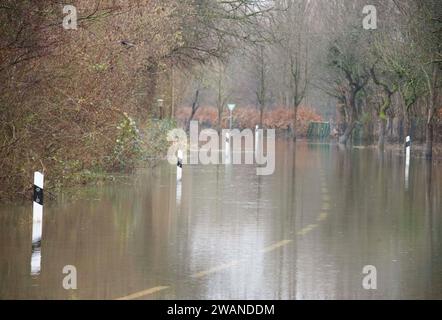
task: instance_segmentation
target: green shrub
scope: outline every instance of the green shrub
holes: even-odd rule
[[[143,152],[140,132],[134,120],[125,113],[124,112],[124,117],[117,126],[118,133],[112,155],[110,157],[111,168],[114,170],[128,171],[134,168],[137,162],[141,157]]]
[[[166,154],[170,144],[167,140],[167,136],[168,132],[176,127],[176,121],[171,119],[157,120],[149,119],[146,124],[145,129],[143,142],[144,140],[143,160],[148,161],[152,165],[156,164],[158,160],[163,159]]]

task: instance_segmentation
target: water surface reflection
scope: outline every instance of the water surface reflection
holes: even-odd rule
[[[296,147],[288,141],[278,141],[275,175],[257,177],[255,166],[185,166],[181,185],[176,184],[175,167],[165,163],[152,170],[142,170],[129,182],[88,188],[77,202],[61,199],[56,203],[46,203],[41,251],[31,251],[32,206],[3,206],[0,210],[0,297],[4,299],[113,299],[144,290],[161,286],[169,288],[141,298],[154,299],[381,299],[442,298],[442,164],[412,158],[408,190],[405,184],[405,159],[390,152],[380,154],[374,149],[340,150],[334,145],[298,143]],[[362,288],[362,267],[371,264],[378,268],[378,291],[367,291]],[[75,265],[78,273],[78,291],[65,291],[62,286],[64,265]],[[41,271],[34,268],[41,252]]]

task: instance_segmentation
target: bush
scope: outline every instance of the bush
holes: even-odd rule
[[[263,127],[275,129],[286,130],[290,128],[293,117],[293,110],[286,107],[279,107],[265,111],[263,117]],[[250,128],[254,128],[259,122],[260,115],[258,109],[251,107],[235,108],[233,119],[235,127],[241,129]],[[298,136],[305,137],[307,133],[310,122],[315,122],[322,121],[322,117],[313,109],[305,106],[300,106],[298,109],[297,121],[298,119],[297,128]],[[200,108],[195,115],[194,120],[199,122],[201,125],[215,128],[218,120],[218,113],[216,107],[206,106]],[[178,110],[176,115],[180,124],[184,125],[188,120],[191,113],[191,109],[187,107],[183,107]],[[224,111],[222,115],[222,125],[224,128],[229,126],[229,111]]]
[[[136,161],[141,157],[142,152],[140,132],[134,120],[125,113],[124,112],[124,117],[120,123],[117,126],[118,133],[112,155],[109,157],[110,169],[125,171],[132,169],[135,165]]]
[[[167,140],[167,135],[170,130],[174,129],[177,125],[175,120],[168,119],[162,120],[156,120],[150,119],[146,124],[143,134],[143,152],[141,160],[146,161],[151,165],[155,165],[159,159],[163,159],[166,154],[170,144]]]

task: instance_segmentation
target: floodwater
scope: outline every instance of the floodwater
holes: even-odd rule
[[[340,150],[336,145],[299,143],[295,145],[287,141],[278,141],[276,151],[276,171],[274,175],[257,177],[255,166],[184,166],[182,185],[177,186],[175,167],[165,163],[151,170],[142,170],[128,182],[108,184],[86,188],[76,200],[60,198],[57,202],[46,200],[44,210],[43,238],[41,248],[33,252],[31,244],[32,223],[32,204],[24,206],[4,206],[0,208],[0,299],[327,299],[442,299],[442,164],[412,158],[408,186],[405,180],[405,161],[401,155],[369,149]],[[363,289],[363,267],[373,265],[377,272],[377,290]],[[63,274],[63,268],[68,265],[76,267],[77,290],[64,290],[63,278],[74,274]]]

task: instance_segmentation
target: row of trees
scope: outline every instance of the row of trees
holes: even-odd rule
[[[0,176],[0,199],[8,198],[11,194],[24,193],[30,185],[32,172],[46,167],[52,185],[69,180],[75,173],[93,170],[112,170],[121,167],[121,152],[130,157],[131,151],[125,150],[127,139],[138,132],[135,127],[157,113],[157,99],[162,98],[166,107],[163,114],[172,118],[178,105],[186,103],[192,107],[191,117],[203,103],[215,106],[218,111],[217,127],[221,128],[223,110],[228,101],[257,106],[260,116],[257,124],[263,125],[265,110],[277,106],[283,106],[292,110],[291,133],[296,139],[297,111],[300,105],[313,105],[325,113],[336,100],[342,122],[339,142],[347,144],[357,126],[370,120],[379,122],[379,145],[383,146],[386,133],[403,122],[406,135],[410,130],[413,118],[424,118],[426,130],[426,154],[430,158],[437,111],[440,105],[441,65],[441,2],[436,0],[372,1],[378,12],[378,29],[366,30],[362,27],[364,0],[151,0],[125,1],[77,0],[71,1],[78,11],[78,30],[62,29],[63,4],[56,0],[3,0],[0,6],[0,165],[5,169]]]
[[[425,119],[426,143],[425,154],[428,158],[432,157],[433,134],[437,111],[441,104],[439,93],[441,89],[441,80],[442,9],[440,1],[425,0],[427,1],[378,1],[372,2],[378,10],[378,29],[369,31],[361,28],[360,16],[353,16],[350,12],[362,12],[364,1],[356,1],[351,4],[334,1],[329,2],[329,11],[340,18],[345,28],[329,43],[327,60],[330,72],[328,86],[324,86],[341,104],[345,128],[340,138],[340,143],[347,143],[357,122],[361,121],[364,115],[374,115],[379,124],[378,135],[378,145],[384,147],[387,124],[392,127],[394,118],[404,119],[404,135],[409,135],[412,117]]]
[[[436,0],[402,1],[374,1],[370,3],[377,10],[364,12],[367,1],[334,0],[330,1],[286,0],[273,0],[271,11],[254,24],[260,29],[256,42],[242,44],[227,60],[198,69],[195,82],[190,85],[189,96],[196,97],[190,104],[196,107],[200,104],[216,105],[220,115],[228,99],[249,105],[255,105],[262,115],[265,109],[277,106],[285,106],[293,111],[291,133],[296,140],[297,112],[300,105],[313,105],[327,114],[330,104],[338,105],[339,142],[345,145],[349,142],[357,127],[364,126],[367,136],[378,135],[378,144],[383,149],[388,131],[396,141],[403,141],[404,136],[411,134],[412,123],[418,119],[425,123],[426,155],[431,158],[434,127],[437,120],[437,110],[441,105],[439,93],[441,89],[441,2]],[[376,14],[377,24],[374,30],[365,30],[362,23],[369,13]],[[376,131],[372,124],[378,122]],[[257,123],[263,125],[262,117]],[[330,96],[335,103],[330,103]]]
[[[204,63],[213,58],[224,59],[236,42],[248,38],[253,42],[253,33],[244,33],[266,8],[260,1],[240,0],[151,0],[129,1],[73,0],[69,4],[75,6],[78,16],[78,30],[66,30],[62,27],[64,3],[56,0],[3,0],[0,5],[0,165],[3,169],[0,175],[0,201],[21,194],[25,195],[32,185],[32,173],[36,170],[46,170],[49,188],[74,181],[81,182],[84,176],[92,172],[113,170],[133,167],[122,164],[137,153],[140,127],[154,111],[156,98],[165,90],[164,81],[174,69],[188,69],[194,65]]]
[[[300,3],[292,1],[267,1],[267,8],[247,26],[243,26],[241,30],[246,36],[239,42],[235,42],[228,55],[222,59],[216,59],[207,64],[200,65],[190,71],[186,70],[181,76],[187,80],[179,90],[182,94],[184,104],[190,105],[192,110],[189,121],[193,118],[200,106],[205,105],[215,106],[218,111],[218,122],[216,126],[218,130],[222,128],[222,115],[228,101],[236,102],[241,106],[255,106],[259,114],[258,120],[256,124],[262,127],[265,121],[264,116],[266,109],[284,106],[292,111],[293,117],[291,127],[295,139],[297,111],[307,94],[307,89],[309,73],[308,67],[312,60],[309,56],[308,40],[298,32],[305,31],[307,7],[307,1]]]

